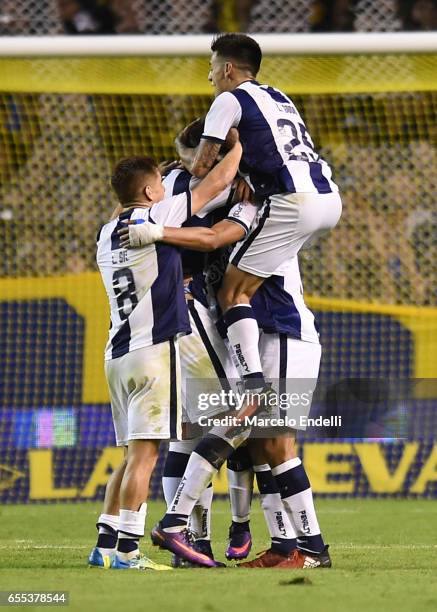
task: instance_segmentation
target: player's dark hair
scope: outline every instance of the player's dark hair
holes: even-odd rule
[[[197,119],[187,126],[183,131],[180,138],[183,145],[190,148],[195,148],[199,145],[204,131],[205,121],[205,116]],[[219,151],[219,155],[225,155],[230,149],[226,142],[222,144],[222,145]]]
[[[190,148],[194,148],[198,146],[200,142],[204,129],[205,121],[205,117],[197,119],[187,126],[183,131],[181,139],[183,145]]]
[[[120,203],[123,204],[134,201],[137,194],[138,186],[138,180],[141,176],[153,174],[159,172],[157,164],[153,158],[142,156],[132,156],[120,160],[115,167],[111,179],[111,185],[118,197]]]
[[[234,61],[239,68],[250,70],[254,77],[258,73],[262,58],[262,52],[260,47],[256,41],[250,37],[244,34],[230,33],[225,33],[215,37],[211,46],[211,50],[221,57],[229,61]]]

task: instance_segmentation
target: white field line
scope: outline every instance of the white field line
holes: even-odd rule
[[[401,550],[437,550],[437,544],[374,544],[362,545],[351,543],[340,542],[332,545],[332,550],[388,550],[392,549]],[[86,543],[79,545],[60,545],[46,544],[48,545],[35,544],[31,541],[15,540],[11,540],[9,545],[1,544],[0,547],[1,550],[9,550],[13,549],[18,550],[80,550],[90,548],[93,543]]]

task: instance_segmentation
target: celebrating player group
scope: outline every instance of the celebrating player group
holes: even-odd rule
[[[98,540],[89,557],[89,565],[111,569],[144,569],[167,570],[180,567],[223,567],[212,555],[210,524],[213,476],[227,462],[232,521],[225,558],[238,561],[238,567],[291,569],[331,567],[331,559],[319,527],[310,483],[295,446],[296,427],[276,425],[296,407],[277,398],[296,396],[303,380],[309,398],[316,385],[322,351],[313,315],[304,302],[298,259],[299,250],[310,245],[320,234],[334,228],[341,215],[341,200],[328,164],[318,155],[302,118],[290,98],[277,89],[256,81],[263,54],[255,40],[243,34],[222,34],[213,40],[209,78],[217,94],[204,120],[193,121],[175,139],[181,162],[162,174],[155,160],[140,155],[120,160],[110,180],[120,204],[111,221],[100,229],[97,240],[97,261],[110,303],[111,324],[104,358],[117,444],[126,448],[124,462],[111,474],[98,524]],[[172,552],[171,565],[159,565],[140,552],[139,541],[144,535],[149,484],[162,440],[171,441],[162,479],[167,512],[151,531],[152,543]],[[254,476],[259,489],[262,508],[271,539],[271,547],[255,559],[246,561],[251,549],[250,513]],[[199,394],[223,398],[199,409]],[[308,400],[298,410],[309,412]],[[244,397],[237,405],[231,399]]]

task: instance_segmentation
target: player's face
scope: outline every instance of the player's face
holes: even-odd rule
[[[210,69],[208,79],[215,87],[215,92],[216,96],[225,91],[229,91],[231,88],[229,80],[227,77],[227,73],[229,69],[229,62],[226,62],[222,57],[218,56],[216,52],[213,52],[210,62]]]

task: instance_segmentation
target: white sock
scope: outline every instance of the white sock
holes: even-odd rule
[[[202,493],[191,514],[189,522],[189,528],[195,535],[197,539],[201,539],[210,540],[211,532],[211,508],[213,496],[213,486],[208,486]]]
[[[294,525],[297,535],[300,547],[312,551],[320,552],[324,546],[314,505],[312,490],[307,476],[300,458],[296,457],[274,468],[272,472],[281,483],[280,487],[284,506],[290,518]],[[287,496],[287,492],[292,493]]]
[[[117,554],[122,560],[128,560],[136,556],[139,551],[138,542],[140,538],[144,536],[145,524],[147,509],[147,503],[143,503],[138,511],[134,511],[125,509],[120,509],[119,531],[119,536]],[[136,547],[128,552],[123,550],[123,541],[132,540],[136,543]]]
[[[262,370],[258,346],[259,338],[259,331],[258,324],[253,314],[251,306],[247,304],[237,304],[228,310],[225,315],[225,320],[227,327],[227,334],[230,345],[237,359],[238,372],[242,378],[249,375],[258,374],[260,379],[263,379]]]
[[[111,515],[102,513],[99,517],[97,522],[98,532],[99,536],[103,534],[110,536],[111,540],[114,539],[115,543],[114,547],[110,548],[100,546],[96,546],[102,555],[109,555],[115,551],[117,540],[117,535],[119,520],[119,515]]]
[[[228,468],[227,472],[228,478],[228,486],[232,518],[232,521],[241,523],[249,521],[253,489],[253,470],[249,470],[235,471]]]
[[[167,458],[164,467],[164,473],[162,479],[162,485],[167,508],[173,499],[182,477],[185,471],[189,456],[194,449],[198,442],[198,439],[170,442]]]
[[[181,477],[174,477],[162,476],[162,484],[165,501],[168,508],[175,495],[181,480]]]
[[[164,530],[171,532],[176,532],[186,528],[188,522],[188,518],[204,490],[205,490],[218,470],[213,467],[207,460],[195,452],[193,452],[190,457],[186,469],[176,493],[172,501],[162,522]],[[175,520],[171,519],[173,515]],[[174,515],[178,515],[177,519]]]
[[[295,529],[287,513],[275,482],[271,474],[271,470],[270,465],[266,464],[254,466],[254,468],[260,493],[261,506],[263,510],[264,516],[272,542],[280,540],[291,540],[297,538]]]
[[[119,522],[119,515],[111,515],[102,513],[99,517],[97,523],[98,524],[105,524],[112,528],[115,532],[116,531],[118,530]]]

